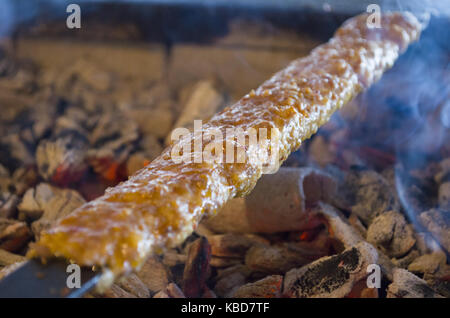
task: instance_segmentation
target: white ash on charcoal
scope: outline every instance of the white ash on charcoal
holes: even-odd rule
[[[303,267],[297,269],[293,269],[286,273],[283,286],[283,293],[285,296],[298,298],[309,297],[344,297],[351,292],[355,284],[367,276],[367,266],[370,264],[376,264],[378,256],[376,250],[369,243],[361,242],[337,255],[321,258]]]
[[[395,211],[388,211],[374,218],[368,228],[367,233],[367,241],[379,247],[389,256],[398,258],[403,256],[409,252],[416,243],[412,227],[406,221],[403,215]]]
[[[125,165],[130,153],[136,147],[135,143],[139,137],[137,125],[133,122],[125,121],[122,116],[110,113],[105,113],[99,120],[89,137],[90,144],[90,148],[87,152],[87,160],[97,174],[110,181],[119,181],[126,177]]]
[[[388,298],[440,298],[444,297],[437,293],[422,279],[404,269],[394,269],[393,282],[388,286],[387,295]]]
[[[328,249],[324,247],[322,250],[318,249],[311,249],[312,244],[306,244],[303,242],[286,242],[275,245],[256,245],[248,250],[245,256],[245,265],[251,270],[255,272],[267,274],[283,274],[290,270],[310,263],[315,260],[324,256],[328,255]]]
[[[350,223],[346,222],[345,219],[337,209],[327,204],[320,202],[316,210],[317,213],[325,218],[325,222],[331,237],[335,238],[341,242],[344,248],[350,248],[361,242],[365,242],[358,230],[353,228]],[[389,279],[392,280],[394,267],[396,267],[391,260],[383,251],[377,249],[378,258],[378,262],[384,275]]]
[[[11,219],[0,218],[0,248],[9,252],[19,252],[25,247],[32,237],[32,234],[30,229],[26,223]]]
[[[318,221],[307,211],[306,206],[320,200],[329,201],[336,191],[336,184],[331,176],[319,170],[310,168],[287,168],[283,167],[275,174],[263,175],[251,193],[245,198],[237,198],[232,200],[221,209],[218,214],[203,221],[206,226],[217,233],[233,232],[238,233],[271,233],[302,230],[317,227]]]
[[[431,274],[435,273],[446,266],[447,258],[446,254],[442,251],[439,251],[429,254],[422,255],[416,258],[413,262],[409,264],[408,269],[411,273]]]
[[[195,241],[190,245],[183,276],[183,287],[182,289],[185,296],[189,298],[202,296],[207,288],[206,282],[210,275],[210,269],[211,247],[206,238],[202,237]]]
[[[55,188],[48,184],[44,183],[41,183],[34,188],[31,188],[25,192],[20,203],[18,207],[19,212],[18,219],[29,222],[34,221],[40,218],[44,212],[44,208],[52,198],[55,194],[54,192]]]
[[[2,106],[2,109],[0,121],[2,124],[0,127],[0,131],[4,137],[12,131],[16,133],[19,131],[20,125],[16,124],[16,119],[20,118],[24,113],[27,114],[32,105],[36,105],[36,98],[33,96],[25,95],[18,93],[12,92],[0,86],[0,102]]]
[[[19,206],[19,211],[21,219],[32,221],[31,225],[34,235],[38,238],[41,231],[48,228],[59,219],[69,214],[78,207],[85,203],[85,201],[79,193],[74,190],[57,188],[45,183],[41,183],[35,188],[28,190]]]
[[[413,248],[405,255],[401,257],[397,258],[391,258],[392,263],[397,267],[399,268],[403,268],[407,269],[412,262],[421,255],[419,251],[415,248]]]
[[[433,236],[446,251],[450,253],[450,212],[441,211],[436,209],[431,209],[420,214],[419,220],[422,224]]]
[[[76,131],[66,131],[52,138],[41,141],[38,146],[36,152],[36,157],[39,174],[46,180],[62,186],[72,185],[82,178],[87,169],[85,158],[88,145],[88,142],[85,136]]]
[[[430,233],[426,232],[417,232],[415,233],[416,243],[416,248],[419,250],[420,254],[428,254],[440,250],[439,244],[433,237]]]
[[[395,190],[390,188],[389,184],[383,176],[372,170],[364,170],[360,171],[354,169],[347,174],[342,193],[349,202],[351,211],[360,217],[363,222],[367,225],[377,216],[391,210],[399,210],[399,204],[394,194]]]
[[[158,257],[154,256],[149,258],[139,270],[136,275],[148,289],[152,295],[164,289],[169,283],[171,279],[171,276],[169,271],[164,264],[160,261]]]
[[[238,288],[232,295],[233,298],[277,298],[281,297],[281,291],[283,280],[283,276],[277,275],[271,275],[273,276],[268,276],[262,279],[252,283],[249,283]]]
[[[193,86],[188,93],[184,93],[188,96],[181,98],[185,100],[182,112],[173,126],[175,128],[186,128],[192,131],[194,130],[194,120],[203,120],[204,122],[217,112],[219,108],[223,106],[224,102],[224,96],[216,89],[211,81],[200,81]],[[166,140],[166,144],[171,144],[171,134],[168,134]]]
[[[359,232],[352,227],[349,222],[347,222],[340,212],[340,211],[335,208],[327,203],[319,202],[317,206],[312,213],[325,217],[325,224],[327,227],[331,237],[334,237],[344,244],[345,247],[348,248],[357,244],[358,243],[363,241],[363,237],[359,233]]]
[[[24,256],[17,254],[12,253],[7,251],[8,250],[0,249],[0,268],[3,267],[11,265],[16,263],[25,261],[26,259]]]
[[[437,199],[437,194],[438,186],[434,180],[434,176],[436,167],[431,163],[426,166],[419,169],[406,170],[402,165],[397,164],[395,168],[396,176],[397,190],[401,192],[404,198],[403,200],[407,202],[408,206],[407,207],[408,213],[412,214],[412,217],[416,217],[416,214],[434,207],[438,204]]]

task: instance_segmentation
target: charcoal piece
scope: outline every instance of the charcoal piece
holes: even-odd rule
[[[437,184],[435,182],[432,177],[432,173],[428,171],[413,170],[406,171],[398,165],[396,168],[396,180],[397,192],[403,193],[403,204],[407,204],[405,207],[412,218],[416,217],[421,212],[437,205],[436,194],[438,190]],[[427,170],[428,166],[423,169]]]
[[[349,294],[355,284],[367,275],[366,269],[369,264],[375,264],[377,261],[377,252],[372,246],[365,242],[361,242],[337,255],[321,258],[303,267],[287,272],[284,279],[283,292],[285,296],[298,298],[309,297],[343,297]]]
[[[381,175],[374,171],[369,170],[357,171],[354,170],[348,174],[344,186],[347,192],[347,195],[354,203],[350,210],[360,217],[363,222],[367,225],[377,216],[389,210],[398,210],[399,204],[394,194],[394,190],[390,187],[388,182]]]
[[[19,134],[15,133],[11,134],[0,136],[0,163],[6,167],[11,171],[13,171],[22,166],[29,166],[35,163],[32,146],[30,145],[21,138]]]
[[[152,294],[154,294],[164,289],[168,284],[170,279],[170,275],[168,270],[164,264],[156,257],[150,257],[144,264],[141,268],[137,273],[137,277],[141,280]]]
[[[352,227],[349,223],[345,221],[345,218],[341,217],[340,211],[328,204],[321,202],[319,202],[317,206],[313,212],[325,218],[325,223],[331,236],[339,240],[347,248],[354,246],[358,243],[363,241],[363,238],[357,230]]]
[[[440,211],[436,209],[431,209],[420,214],[419,218],[423,226],[428,229],[433,236],[446,251],[450,253],[450,213],[448,212]]]
[[[153,298],[185,298],[185,296],[180,288],[174,283],[169,283],[164,290],[162,290],[153,296]]]
[[[159,138],[165,138],[170,135],[169,133],[173,126],[174,115],[172,109],[172,100],[168,100],[161,103],[156,107],[150,108],[140,108],[132,109],[128,115],[133,121],[137,123],[140,131],[145,135],[153,135]]]
[[[233,293],[232,297],[235,298],[277,298],[281,297],[281,290],[283,279],[283,277],[279,275],[272,275],[252,283],[249,283],[240,287]]]
[[[247,267],[253,271],[269,274],[283,274],[292,269],[308,264],[313,261],[326,255],[326,251],[318,249],[312,249],[312,245],[297,243],[286,242],[276,245],[269,246],[265,245],[258,245],[254,246],[247,251],[245,258],[245,263]]]
[[[422,254],[427,254],[432,253],[440,249],[438,243],[429,232],[416,232],[415,236],[416,240],[416,246],[422,256]]]
[[[0,192],[0,217],[6,218],[10,218],[15,216],[16,212],[16,208],[19,201],[20,200],[18,196],[9,192]]]
[[[404,269],[394,269],[393,282],[388,286],[387,295],[388,298],[442,298],[442,296],[438,294],[422,279]]]
[[[221,297],[227,297],[233,294],[240,286],[244,285],[247,281],[248,273],[244,271],[237,271],[231,273],[227,275],[224,274],[222,278],[219,279],[215,285],[214,290],[217,295]]]
[[[146,285],[141,281],[139,277],[132,273],[123,279],[118,282],[118,286],[120,287],[127,292],[128,292],[139,298],[149,298],[150,296],[150,292]]]
[[[85,58],[80,58],[71,64],[70,67],[66,68],[63,73],[59,76],[58,80],[60,87],[68,86],[74,79],[78,80],[88,87],[96,91],[103,92],[109,91],[112,87],[113,83],[113,79],[110,73],[106,71],[101,68],[95,63]]]
[[[429,285],[437,292],[445,297],[450,298],[450,279],[449,281],[450,273],[450,265],[444,264],[441,263],[437,272],[433,273],[434,274],[426,273],[424,276],[424,280],[426,280]]]
[[[61,189],[41,184],[36,191],[38,197],[34,196],[43,211],[42,216],[37,220],[32,223],[31,227],[35,236],[39,238],[41,232],[47,229],[59,219],[66,216],[86,202],[77,191],[68,189]],[[49,195],[49,191],[53,194],[49,197],[42,198],[46,195]],[[45,195],[44,192],[48,192]]]
[[[432,274],[436,273],[439,269],[445,267],[447,259],[446,255],[443,251],[439,251],[432,253],[423,255],[418,257],[408,266],[408,270],[414,273],[419,273],[426,274],[424,273]]]
[[[117,284],[113,284],[110,288],[103,293],[100,294],[95,292],[93,294],[94,297],[99,298],[138,298],[135,295],[125,290],[118,285]]]
[[[138,133],[137,126],[134,122],[125,120],[120,116],[116,114],[106,113],[100,119],[89,137],[90,141],[90,148],[87,154],[88,163],[93,167],[94,171],[109,181],[115,181],[126,176],[126,172],[119,169],[121,165],[125,165],[127,159],[132,150],[136,147],[135,143],[138,138]]]
[[[221,257],[217,257],[213,256],[211,258],[210,265],[213,267],[219,268],[223,268],[236,265],[241,264],[243,260],[240,258]]]
[[[169,249],[164,253],[162,263],[167,266],[172,267],[185,264],[187,259],[187,255],[185,254],[181,254],[175,249]]]
[[[82,134],[72,131],[68,131],[50,139],[41,141],[38,146],[36,152],[36,156],[39,174],[46,180],[61,186],[67,186],[77,182],[82,178],[87,168],[85,160],[87,145],[87,140]]]
[[[410,225],[408,225],[403,215],[394,211],[388,211],[374,218],[367,231],[367,241],[383,249],[385,253],[392,257],[400,257],[406,254],[414,245],[416,241],[414,235],[414,233]]]
[[[417,258],[420,256],[420,252],[416,249],[414,248],[408,252],[405,256],[398,258],[392,258],[391,260],[392,262],[396,267],[403,268],[407,269],[410,264]]]
[[[199,297],[206,291],[206,281],[210,273],[210,268],[211,248],[206,238],[201,237],[191,244],[183,275],[183,292],[186,297]]]
[[[29,221],[34,221],[40,218],[44,212],[45,208],[53,198],[59,194],[59,190],[56,188],[46,183],[41,183],[34,188],[30,188],[24,195],[19,205],[18,204],[19,216],[20,218]]]
[[[211,254],[215,256],[224,257],[244,257],[248,249],[255,245],[266,245],[270,243],[263,238],[255,235],[247,234],[238,234],[230,233],[226,234],[213,235],[208,237],[208,241],[211,246]]]
[[[10,219],[0,218],[0,248],[9,252],[17,252],[21,250],[26,244],[31,239],[32,235],[30,230],[26,223]]]

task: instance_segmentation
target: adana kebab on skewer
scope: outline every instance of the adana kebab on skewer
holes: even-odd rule
[[[267,152],[270,143],[261,143],[251,146],[227,136],[222,145],[231,144],[245,152],[245,161],[232,163],[211,161],[196,162],[174,161],[171,157],[172,149],[182,143],[194,144],[198,134],[190,134],[165,150],[158,158],[124,182],[106,190],[104,195],[82,206],[68,216],[62,219],[52,228],[42,234],[40,239],[29,252],[29,257],[63,257],[80,265],[98,266],[103,269],[101,286],[108,286],[116,277],[138,269],[152,253],[157,253],[182,242],[193,231],[204,214],[216,213],[229,199],[249,193],[263,172],[264,163],[259,154]],[[380,78],[384,71],[391,67],[401,52],[420,36],[421,25],[413,15],[408,13],[382,13],[380,28],[369,26],[366,14],[349,19],[337,31],[332,39],[312,51],[309,56],[294,61],[267,81],[233,105],[224,109],[203,126],[203,131],[215,129],[225,132],[226,128],[239,128],[246,132],[250,129],[267,128],[276,128],[279,133],[277,143],[279,154],[276,164],[276,168],[324,123],[328,121],[332,114],[362,91]]]

